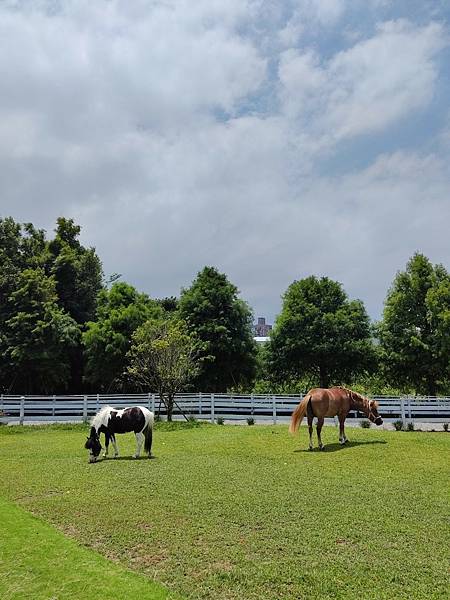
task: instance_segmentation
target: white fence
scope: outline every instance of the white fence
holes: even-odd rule
[[[22,396],[0,395],[0,421],[17,423],[33,422],[66,422],[86,421],[103,406],[110,405],[120,408],[135,405],[144,405],[154,412],[164,415],[165,411],[159,400],[158,394],[115,395],[41,396]],[[251,395],[205,394],[196,394],[181,394],[176,397],[175,418],[183,415],[214,422],[219,418],[226,420],[244,420],[252,416],[257,421],[278,422],[286,422],[303,395]],[[402,420],[405,425],[409,422],[450,422],[450,398],[378,397],[379,411],[386,421]],[[348,418],[364,419],[364,414],[352,411]]]

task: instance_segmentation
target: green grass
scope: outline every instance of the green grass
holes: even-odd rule
[[[72,538],[110,558],[190,598],[238,600],[415,599],[446,599],[449,585],[449,434],[349,429],[350,445],[340,449],[335,428],[324,428],[325,452],[307,452],[307,430],[301,427],[300,439],[288,436],[286,426],[215,426],[158,428],[154,437],[155,460],[127,460],[134,448],[133,436],[120,436],[119,445],[123,459],[89,464],[83,446],[86,427],[0,428],[0,494],[46,520]]]
[[[57,598],[58,600],[78,598],[88,598],[92,600],[139,598],[149,600],[168,600],[175,597],[160,586],[151,582],[146,578],[116,565],[95,552],[83,548],[41,520],[34,517],[19,507],[0,498],[0,597],[5,600]]]

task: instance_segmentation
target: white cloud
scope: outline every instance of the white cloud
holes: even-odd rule
[[[372,38],[359,42],[349,49],[338,53],[326,62],[321,63],[319,57],[310,51],[289,50],[284,52],[280,64],[279,75],[282,86],[280,95],[285,113],[291,118],[297,118],[304,128],[309,123],[317,134],[326,136],[329,141],[334,143],[342,139],[383,130],[393,123],[428,105],[433,97],[438,75],[438,69],[435,59],[436,55],[448,42],[442,26],[436,23],[421,27],[416,27],[405,21],[383,23]]]

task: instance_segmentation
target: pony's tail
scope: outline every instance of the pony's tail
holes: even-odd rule
[[[153,413],[150,413],[150,416],[149,421],[146,426],[143,432],[145,440],[144,441],[144,445],[145,453],[146,451],[150,457],[151,453],[152,443],[153,428],[154,418]]]
[[[301,401],[293,412],[291,418],[289,429],[289,433],[294,434],[299,427],[305,415],[307,410],[307,406],[310,399],[310,395],[308,393]]]

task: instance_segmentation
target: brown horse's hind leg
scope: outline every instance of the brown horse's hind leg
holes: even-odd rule
[[[313,416],[308,415],[308,419],[309,439],[309,450],[313,450]]]
[[[311,403],[311,401],[309,401],[307,407],[307,418],[309,433],[309,450],[312,451],[313,449],[313,424],[314,414],[312,410]]]
[[[322,427],[324,423],[324,418],[322,417],[320,418],[318,418],[317,425],[317,435],[318,439],[319,449],[322,450],[324,449],[324,446],[321,439],[321,433]]]
[[[339,441],[341,445],[344,445],[348,440],[345,434],[344,426],[345,420],[345,416],[343,416],[339,415],[339,422],[340,428]]]

